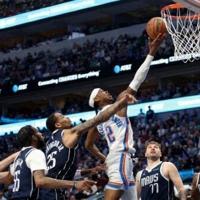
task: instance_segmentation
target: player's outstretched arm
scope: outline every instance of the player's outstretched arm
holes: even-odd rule
[[[137,91],[142,83],[143,83],[146,78],[147,75],[150,68],[151,63],[154,58],[155,55],[159,48],[165,37],[165,34],[160,34],[153,40],[149,40],[149,52],[145,60],[141,66],[140,66],[135,75],[133,79],[129,85],[130,86],[126,89],[126,93],[127,92],[134,95]]]
[[[73,128],[72,127],[72,131],[77,133],[78,134],[83,134],[81,133],[86,132],[91,128],[98,125],[99,124],[106,121],[113,115],[118,111],[124,107],[130,102],[135,102],[136,100],[133,96],[126,94],[124,97],[117,101],[109,107],[102,112],[101,111],[98,115],[82,124],[77,126]]]
[[[184,200],[188,199],[186,197],[186,192],[182,181],[177,169],[175,165],[169,162],[166,162],[165,165],[168,172],[169,178],[173,183],[179,193],[179,198],[180,200]]]
[[[98,135],[98,131],[96,127],[91,128],[88,132],[87,137],[85,141],[85,146],[88,151],[94,156],[104,162],[105,162],[106,156],[100,152],[100,151],[96,145],[95,146],[95,141],[97,141]]]
[[[61,180],[55,179],[48,177],[45,176],[44,171],[45,170],[35,170],[33,176],[34,174],[34,178],[36,186],[36,187],[41,188],[61,189],[73,188],[74,187],[78,190],[83,190],[90,191],[91,188],[96,182],[89,180],[79,181],[75,181]]]
[[[82,134],[86,132],[91,128],[96,126],[101,123],[108,120],[109,118],[119,110],[126,106],[128,103],[136,101],[134,97],[129,94],[126,95],[118,101],[116,101],[116,102],[93,118],[71,129],[68,129],[64,130],[63,141],[64,145],[67,147],[71,148],[75,146],[77,142],[77,141],[81,135]]]
[[[151,63],[154,58],[154,56],[156,53],[165,37],[165,34],[159,34],[153,41],[149,40],[149,53],[146,58],[142,65],[140,66],[135,75],[133,79],[129,85],[127,89],[120,93],[117,99],[123,98],[124,95],[129,94],[135,95],[137,92],[140,86],[144,81],[145,80],[147,75],[150,68]],[[124,108],[117,113],[118,115],[123,117],[126,116],[127,110],[127,108]]]
[[[14,160],[19,153],[20,152],[15,152],[17,153],[14,153],[6,158],[4,160],[0,161],[0,171],[2,171],[6,169]]]

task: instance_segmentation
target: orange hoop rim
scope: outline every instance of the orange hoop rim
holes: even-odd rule
[[[187,7],[180,3],[175,3],[173,4],[172,4],[165,6],[161,9],[161,13],[167,10],[177,10],[183,8],[187,8]],[[189,16],[180,16],[170,15],[165,13],[162,15],[169,16],[174,19],[179,19],[177,18],[186,19],[200,19],[200,14],[196,14]]]
[[[169,9],[174,10],[180,8],[185,8],[185,6],[183,4],[179,3],[175,3],[173,4],[167,5],[162,8],[161,11]]]

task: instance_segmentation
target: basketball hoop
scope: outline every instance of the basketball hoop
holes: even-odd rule
[[[164,20],[166,24],[167,29],[172,38],[173,43],[175,48],[174,51],[174,56],[175,56],[177,60],[182,60],[185,62],[190,61],[192,62],[196,60],[200,59],[200,14],[195,13],[194,11],[190,10],[180,3],[175,3],[177,4],[172,4],[164,7],[161,11],[161,15]]]

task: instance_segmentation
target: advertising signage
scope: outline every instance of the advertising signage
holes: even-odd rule
[[[74,0],[72,1],[63,3],[56,5],[43,8],[28,12],[9,17],[4,18],[0,19],[0,30],[8,28],[17,26],[18,25],[26,24],[32,22],[38,21],[44,19],[48,19],[48,18],[70,13],[80,11],[86,9],[95,7],[108,4],[109,3],[119,2],[121,0]]]
[[[25,82],[26,83],[15,84],[9,85],[5,85],[0,88],[0,96],[2,96],[14,94],[18,94],[25,91],[31,91],[54,86],[59,85],[77,82],[79,81],[80,82],[84,80],[88,80],[101,79],[105,77],[113,76],[117,76],[132,71],[136,70],[139,66],[139,64],[137,63],[129,63],[125,64],[117,64],[112,66],[112,67],[108,66],[103,68],[99,68],[99,69],[82,72],[71,74],[48,78],[42,80]],[[181,63],[185,60],[184,56],[177,58],[173,56],[172,56],[168,58],[163,58],[152,61],[151,65],[152,67],[159,66],[168,65],[177,63]],[[187,55],[187,57],[190,56],[194,56],[192,55]]]
[[[1,88],[0,89],[0,96],[8,95],[13,94],[18,94],[25,91],[31,91],[58,85],[66,84],[74,82],[88,80],[95,79],[112,76],[113,75],[118,75],[132,70],[132,64],[127,64],[129,65],[117,65],[112,68],[102,69],[92,71],[88,71],[80,73],[76,73],[67,75],[63,75],[58,77],[43,79],[45,80],[31,81],[27,82],[18,84],[17,83],[12,85],[6,85]]]

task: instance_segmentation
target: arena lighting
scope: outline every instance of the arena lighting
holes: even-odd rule
[[[13,16],[0,19],[0,30],[28,23],[57,16],[86,9],[95,7],[103,5],[110,3],[118,2],[121,0],[74,0],[69,2],[63,3],[57,5],[51,6],[44,8],[20,14]]]
[[[138,115],[140,111],[142,108],[144,113],[148,110],[148,106],[151,106],[155,113],[159,113],[187,109],[196,108],[200,108],[200,95],[193,95],[195,96],[184,97],[167,100],[156,101],[144,103],[137,104],[133,105],[129,105],[128,110],[128,115],[129,117],[133,117]],[[34,120],[24,122],[16,123],[9,124],[0,126],[0,135],[4,135],[6,132],[9,133],[11,132],[16,133],[18,132],[20,128],[26,125],[31,125],[38,128],[44,128],[46,123],[46,118],[42,119]],[[88,111],[90,112],[85,112],[67,115],[74,123],[80,123],[80,119],[88,120],[89,119],[95,116],[95,112],[93,111]]]

